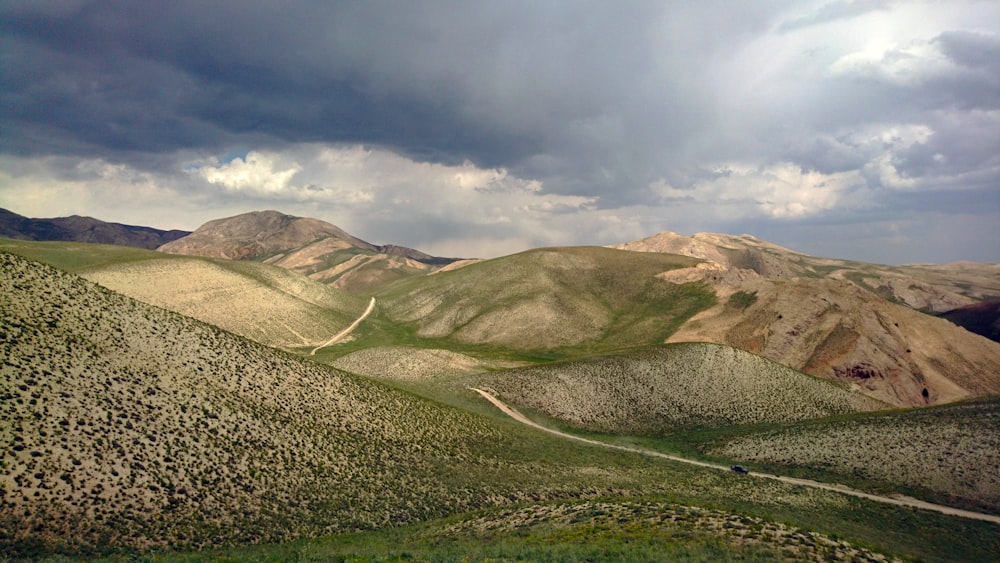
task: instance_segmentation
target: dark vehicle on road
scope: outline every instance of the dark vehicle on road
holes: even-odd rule
[[[740,465],[735,465],[731,467],[731,471],[741,474],[748,474],[749,470]]]

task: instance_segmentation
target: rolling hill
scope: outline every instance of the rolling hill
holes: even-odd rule
[[[434,257],[413,249],[395,245],[376,246],[351,235],[334,225],[315,219],[290,216],[276,211],[259,211],[208,222],[189,235],[160,247],[159,251],[167,253],[241,260],[260,260],[300,273],[335,287],[361,292],[410,276],[429,272],[456,260]]]
[[[281,268],[260,263],[167,255],[158,252],[109,246],[72,243],[0,241],[0,249],[54,265],[130,297],[207,322],[266,345],[288,349],[308,348],[319,344],[348,325],[365,307],[363,299],[327,286]]]
[[[82,279],[11,254],[0,253],[0,335],[3,426],[0,430],[0,546],[5,554],[160,548],[277,540],[392,525],[508,502],[530,490],[538,499],[591,488],[597,480],[574,477],[574,464],[589,463],[572,451],[560,466],[546,462],[546,473],[537,477],[538,457],[522,449],[501,425],[265,348],[204,324],[121,296]],[[633,478],[625,470],[611,480],[626,488]]]
[[[493,388],[510,401],[579,428],[621,434],[645,435],[662,433],[687,427],[715,427],[805,420],[840,414],[884,409],[887,405],[855,392],[850,392],[845,386],[811,377],[737,349],[712,344],[690,343],[638,350],[581,360],[494,372],[471,377],[474,386]]]
[[[688,321],[669,337],[669,342],[703,341],[735,346],[812,375],[857,385],[871,396],[897,406],[920,406],[1000,393],[1000,346],[904,304],[939,307],[953,303],[970,302],[996,291],[1000,278],[988,275],[1000,266],[987,264],[958,266],[954,278],[948,278],[944,268],[925,266],[902,269],[813,258],[750,237],[701,234],[688,237],[667,233],[619,246],[645,252],[675,251],[706,259],[697,266],[663,273],[662,278],[678,283],[706,282],[719,298],[717,302]],[[911,282],[906,293],[893,280],[915,268],[930,272],[923,283]]]
[[[190,234],[188,231],[174,230],[165,231],[148,227],[105,222],[94,218],[77,216],[45,219],[34,219],[25,217],[4,209],[0,209],[0,237],[24,240],[45,241],[69,241],[120,245],[148,249],[152,250],[160,246]]]
[[[411,279],[389,287],[379,298],[387,319],[411,328],[417,336],[429,339],[447,339],[461,344],[545,355],[578,355],[603,350],[660,343],[688,318],[714,302],[713,294],[702,284],[673,284],[655,277],[664,271],[693,265],[697,260],[677,256],[632,253],[596,247],[571,247],[534,250],[468,265],[459,269]]]

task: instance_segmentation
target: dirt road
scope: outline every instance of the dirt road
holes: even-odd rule
[[[842,485],[822,483],[810,480],[756,472],[751,472],[749,477],[777,480],[790,484],[831,491],[892,505],[930,510],[945,514],[971,519],[981,520],[1000,524],[1000,516],[974,512],[931,503],[899,495],[888,497],[862,492]],[[641,448],[611,444],[566,433],[545,427],[532,421],[515,409],[507,405],[486,390],[469,387],[492,403],[505,414],[521,423],[564,438],[602,447],[646,455],[723,471],[731,471],[730,467],[681,457]]]
[[[356,319],[352,324],[315,348],[310,353],[310,355],[315,355],[317,351],[338,341],[352,332],[363,320],[369,316],[374,309],[376,302],[376,300],[373,296],[368,306],[361,316]]]

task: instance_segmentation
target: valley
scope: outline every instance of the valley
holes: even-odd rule
[[[12,558],[141,554],[169,559],[199,558],[200,549],[239,558],[472,558],[519,559],[653,558],[666,553],[692,559],[989,560],[1000,555],[997,401],[1000,391],[1000,344],[931,314],[988,302],[1000,293],[993,265],[887,267],[809,257],[747,236],[663,234],[622,247],[543,247],[490,260],[447,260],[395,245],[371,245],[327,223],[267,211],[212,222],[160,251],[76,242],[0,239],[1,405],[5,424],[0,435],[0,547]],[[739,463],[750,475],[728,470]]]

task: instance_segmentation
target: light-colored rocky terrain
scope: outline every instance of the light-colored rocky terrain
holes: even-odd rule
[[[799,278],[780,280],[752,277],[739,281],[713,279],[711,274],[702,277],[715,288],[720,299],[717,304],[695,316],[669,338],[669,342],[705,341],[731,345],[816,376],[853,384],[871,396],[897,406],[916,406],[946,402],[1000,392],[1000,344],[969,332],[949,322],[885,300],[851,283],[837,280]]]
[[[731,345],[816,376],[852,383],[871,396],[898,406],[915,406],[953,401],[968,397],[1000,393],[1000,345],[934,317],[918,312],[913,308],[943,310],[987,296],[1000,288],[1000,265],[962,263],[950,266],[910,266],[898,268],[814,258],[747,236],[699,234],[688,237],[669,233],[661,234],[617,247],[645,252],[677,252],[707,260],[692,268],[664,272],[660,278],[676,283],[705,282],[712,287],[719,301],[687,322],[668,338],[668,342],[705,341]],[[907,305],[895,304],[884,296]]]
[[[316,219],[291,216],[275,211],[258,211],[208,222],[186,237],[161,246],[158,250],[166,253],[243,260],[258,259],[303,274],[323,283],[350,291],[369,292],[375,288],[407,277],[429,273],[454,260],[434,257],[413,249],[394,245],[377,246],[353,236],[332,224]]]
[[[725,426],[803,420],[839,414],[884,409],[886,405],[840,385],[808,376],[744,351],[718,345],[691,343],[636,351],[582,360],[482,374],[471,379],[476,386],[492,388],[509,401],[581,428],[625,434],[651,434],[692,426]]]
[[[189,235],[161,246],[158,250],[168,253],[242,260],[255,258],[293,249],[317,240],[331,238],[343,248],[355,247],[375,251],[374,246],[347,233],[334,225],[315,219],[289,216],[276,211],[259,211],[211,221],[203,225]]]
[[[888,266],[809,256],[747,235],[736,236],[712,233],[699,233],[689,236],[668,232],[663,232],[643,239],[612,246],[615,248],[644,252],[672,253],[701,258],[723,270],[749,270],[768,279],[823,278],[846,280],[883,297],[925,311],[942,312],[975,302],[1000,297],[1000,264],[963,262],[935,265]]]

